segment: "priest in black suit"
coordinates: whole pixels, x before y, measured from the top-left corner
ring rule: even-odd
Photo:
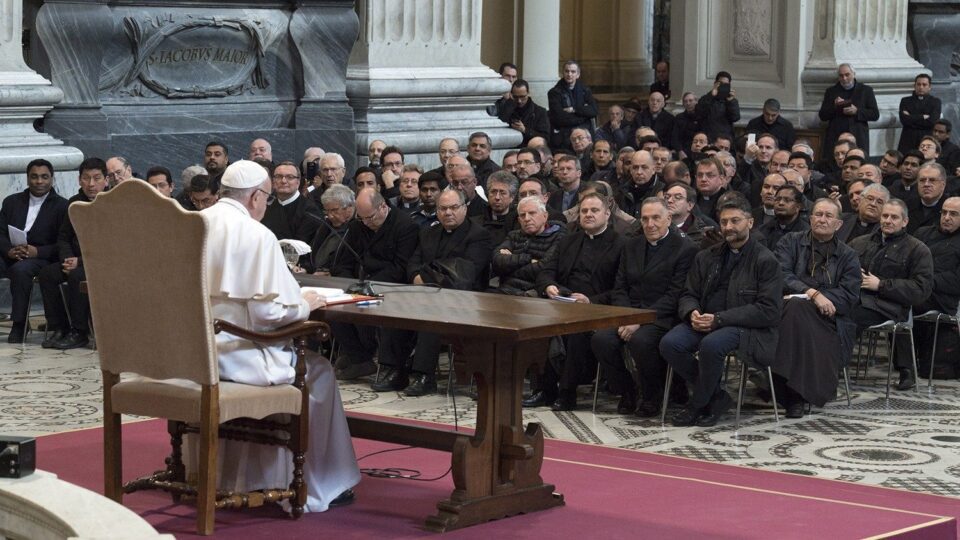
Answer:
[[[471,290],[484,290],[487,284],[483,283],[492,255],[491,237],[489,232],[479,224],[467,218],[468,212],[467,201],[463,191],[451,187],[444,190],[437,203],[438,224],[419,230],[419,242],[407,266],[407,280],[416,285],[432,283],[448,288]],[[416,333],[416,339],[411,339],[415,333],[407,331],[383,329],[379,363],[388,370],[372,388],[376,391],[390,391],[403,390],[405,395],[413,397],[436,392],[435,372],[440,350],[440,339],[437,334],[426,332]],[[411,367],[407,367],[407,360],[415,346]]]
[[[4,276],[10,279],[12,301],[11,314],[13,325],[8,338],[8,343],[21,343],[24,339],[33,280],[45,266],[58,260],[57,242],[59,231],[66,213],[67,201],[53,190],[54,172],[52,164],[45,159],[35,159],[27,165],[27,190],[4,198],[0,211],[0,270]],[[26,232],[26,244],[15,245],[9,234],[8,225]]]
[[[316,234],[319,224],[320,210],[312,199],[301,194],[299,169],[295,163],[288,161],[284,161],[275,167],[272,180],[274,194],[276,198],[267,208],[261,223],[269,229],[277,236],[278,240],[289,239],[299,240],[309,244]]]

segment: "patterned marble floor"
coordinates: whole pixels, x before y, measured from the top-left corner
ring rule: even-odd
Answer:
[[[928,394],[925,379],[920,392],[893,392],[888,403],[883,396],[885,370],[872,370],[870,376],[852,385],[852,407],[842,398],[800,420],[774,419],[771,409],[749,394],[740,430],[735,433],[732,420],[712,428],[663,428],[658,421],[616,415],[616,399],[601,395],[596,415],[589,409],[592,387],[581,387],[580,411],[556,413],[546,408],[524,410],[525,421],[540,421],[548,437],[746,466],[960,497],[960,382],[937,380],[934,392]],[[41,333],[30,335],[25,348],[3,344],[0,348],[0,432],[8,434],[41,435],[101,425],[101,384],[96,352],[87,348],[63,352],[40,349]],[[342,384],[341,394],[347,409],[414,419],[472,427],[475,419],[475,404],[460,387],[455,400],[442,394],[411,399],[395,392],[376,394],[367,383]]]

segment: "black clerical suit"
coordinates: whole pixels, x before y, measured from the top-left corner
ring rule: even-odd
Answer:
[[[323,226],[317,221],[322,212],[310,198],[297,193],[294,200],[286,204],[277,199],[267,207],[261,223],[273,232],[279,240],[286,239],[299,240],[308,243],[315,237],[318,227]]]
[[[489,232],[480,225],[466,218],[461,225],[449,232],[439,223],[433,226],[419,230],[419,242],[407,265],[406,280],[411,283],[417,275],[426,282],[432,281],[427,276],[434,267],[430,264],[440,261],[448,263],[456,259],[462,264],[457,266],[468,274],[472,272],[475,276],[464,276],[465,280],[473,278],[468,289],[484,291],[483,276],[487,276],[492,252]],[[382,342],[380,363],[405,373],[407,360],[415,346],[411,369],[415,373],[433,377],[440,352],[440,335],[428,332],[413,332],[385,328],[382,332]]]
[[[549,141],[550,127],[547,110],[535,103],[530,97],[523,107],[519,107],[514,99],[504,100],[503,106],[498,109],[498,116],[500,120],[509,125],[518,120],[524,125],[521,144],[517,147],[522,148],[526,147],[529,140],[535,137],[542,137]]]
[[[656,320],[651,324],[639,326],[627,343],[639,373],[640,393],[644,401],[659,404],[663,394],[666,364],[659,353],[659,341],[677,322],[677,310],[678,298],[684,289],[687,273],[698,250],[692,241],[671,225],[668,235],[652,244],[644,237],[630,239],[624,247],[611,296],[611,305],[652,310],[656,311]],[[619,352],[623,342],[618,335],[617,328],[597,330],[591,340],[592,349],[599,362],[603,364],[611,392],[620,395],[632,394],[635,401],[637,390]]]
[[[915,307],[915,313],[919,315],[932,310],[949,315],[957,315],[960,299],[960,229],[951,233],[943,232],[937,223],[916,230],[915,237],[927,245],[931,252],[933,263],[933,290],[927,301]],[[934,337],[933,324],[918,322],[914,328],[918,358],[924,360],[920,364],[921,373],[928,372],[929,360]],[[944,360],[942,353],[937,353],[938,360]],[[944,328],[940,328],[940,336],[944,335]],[[956,364],[956,360],[951,359],[951,363]]]
[[[810,224],[808,219],[804,219],[804,216],[798,214],[790,224],[782,225],[776,218],[760,226],[759,230],[764,236],[762,242],[771,252],[775,252],[780,239],[787,234],[793,232],[804,232],[810,230]]]
[[[555,285],[561,296],[568,296],[575,292],[586,295],[592,304],[609,304],[625,238],[621,236],[609,225],[605,230],[595,235],[590,235],[582,230],[572,233],[561,239],[555,254],[543,262],[541,271],[537,277],[537,288],[544,297],[548,286]],[[562,341],[565,354],[553,354],[544,370],[544,391],[546,395],[556,394],[570,408],[575,406],[576,385],[591,381],[596,369],[596,361],[590,347],[590,332],[564,336],[554,344]],[[552,352],[558,349],[551,347]]]
[[[647,109],[641,112],[637,117],[637,125],[652,128],[660,140],[662,146],[676,150],[673,146],[674,142],[673,136],[675,127],[675,119],[673,115],[664,109],[659,112],[655,118]]]
[[[779,115],[773,124],[767,124],[762,114],[748,121],[745,131],[744,133],[760,135],[766,133],[773,135],[777,141],[779,149],[789,150],[793,145],[796,139],[795,130],[792,123]]]
[[[80,290],[80,284],[86,280],[79,240],[68,214],[65,214],[57,239],[57,261],[45,266],[38,275],[38,283],[41,289],[48,332],[75,330],[85,335],[89,333],[90,308],[87,295]],[[61,265],[65,260],[74,257],[78,259],[76,268],[65,274]],[[82,190],[68,200],[68,205],[78,201],[83,202],[91,202]],[[66,282],[65,294],[61,295],[60,284]]]
[[[935,123],[940,119],[941,111],[941,102],[937,97],[930,95],[920,96],[915,93],[902,98],[899,107],[899,119],[903,127],[897,149],[902,153],[912,150],[917,150],[922,137],[931,134]]]
[[[488,206],[487,202],[481,197],[475,193],[473,198],[467,202],[467,217],[481,216]]]
[[[57,242],[61,226],[66,215],[67,201],[53,190],[49,191],[41,205],[35,220],[27,234],[27,244],[36,248],[38,256],[17,261],[8,257],[9,252],[13,247],[7,230],[10,225],[23,230],[27,219],[31,196],[28,189],[5,198],[0,209],[0,273],[10,279],[11,297],[12,295],[11,317],[14,324],[25,324],[28,313],[33,280],[45,266],[57,260],[58,256]]]
[[[482,215],[469,218],[489,231],[491,235],[491,246],[498,246],[503,242],[509,232],[518,227],[518,216],[515,208],[510,208],[506,214],[500,215],[494,215],[492,209],[488,206],[484,210]]]
[[[849,245],[853,239],[864,235],[871,234],[878,230],[879,226],[879,222],[875,223],[864,223],[861,221],[858,213],[854,212],[842,216],[842,224],[836,235],[839,240]]]
[[[710,140],[714,140],[718,135],[722,135],[731,140],[735,140],[733,128],[733,124],[740,119],[739,101],[735,98],[727,99],[712,95],[712,91],[700,97],[695,108],[695,113],[700,125],[701,130],[706,133]]]
[[[909,219],[906,228],[908,233],[913,234],[919,229],[923,227],[939,225],[943,203],[947,197],[944,194],[934,205],[927,206],[918,195],[907,202],[909,214]]]
[[[851,132],[855,137],[858,148],[869,150],[869,131],[868,122],[879,120],[879,111],[873,89],[868,85],[855,81],[853,86],[850,90],[845,89],[838,83],[826,89],[819,113],[819,119],[828,123],[826,131],[821,147],[823,155],[830,155],[840,134],[844,132]],[[843,107],[838,107],[835,103],[837,96],[847,100],[857,107],[857,111],[854,115],[849,116],[843,113]]]

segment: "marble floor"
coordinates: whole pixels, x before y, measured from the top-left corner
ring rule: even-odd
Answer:
[[[874,368],[866,378],[851,384],[851,407],[842,397],[802,419],[775,421],[771,409],[753,396],[749,386],[740,431],[734,431],[732,419],[713,428],[678,428],[661,426],[659,421],[616,415],[616,399],[601,394],[595,414],[590,409],[592,387],[581,387],[581,410],[557,413],[545,408],[524,410],[525,421],[539,421],[549,437],[766,469],[938,494],[960,498],[960,382],[937,380],[931,393],[922,379],[920,392],[892,392],[889,402],[884,399],[885,369]],[[101,384],[96,351],[86,348],[63,352],[41,349],[42,332],[30,335],[25,347],[0,344],[0,433],[36,436],[97,426],[101,423]],[[370,390],[368,381],[340,385],[346,409],[472,427],[475,417],[475,404],[460,386],[454,398],[441,394],[412,399],[395,392],[379,394]],[[730,380],[732,392],[737,380]]]

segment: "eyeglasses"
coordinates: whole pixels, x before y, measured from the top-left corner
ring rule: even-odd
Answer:
[[[516,165],[530,166],[536,164],[536,162],[532,160],[518,160]]]
[[[682,193],[678,193],[680,194],[664,194],[663,197],[664,199],[669,201],[670,200],[682,201],[686,200],[686,194]]]
[[[437,206],[437,212],[440,213],[451,212],[455,212],[464,206],[463,204],[454,204],[456,205],[442,206]]]
[[[358,212],[356,215],[357,219],[361,221],[362,222],[367,222],[371,220],[377,216],[379,209],[377,209],[371,214],[367,216],[361,216]]]
[[[299,180],[299,176],[295,174],[275,174],[273,177],[274,180],[287,181],[294,181]]]
[[[321,167],[320,172],[326,174],[330,174],[334,173],[343,169],[343,167],[328,167],[326,168],[322,168]]]
[[[256,188],[256,191],[263,193],[267,196],[266,201],[266,205],[270,205],[276,200],[276,196],[273,194],[265,191],[259,188]]]

